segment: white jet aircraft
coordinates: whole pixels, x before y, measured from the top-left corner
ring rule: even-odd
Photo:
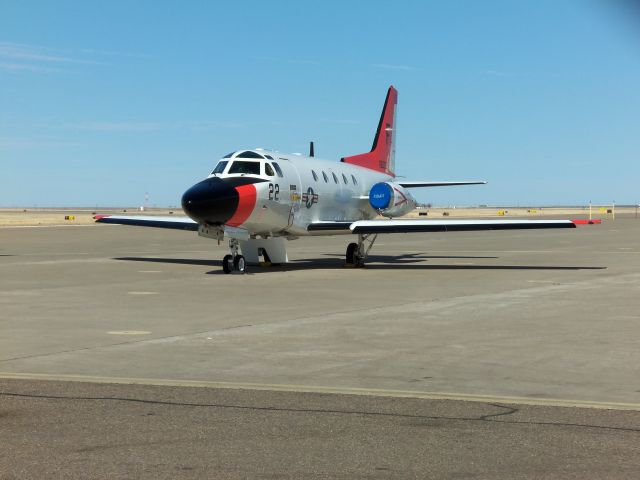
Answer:
[[[555,228],[574,228],[575,224],[568,220],[417,220],[397,219],[413,210],[417,205],[408,188],[484,184],[484,181],[406,181],[395,176],[395,117],[398,91],[392,86],[388,90],[371,152],[342,158],[339,162],[315,158],[312,143],[309,156],[261,149],[241,149],[223,157],[208,177],[188,189],[182,197],[182,208],[189,217],[135,216],[96,216],[97,222],[198,231],[199,235],[220,241],[227,236],[231,253],[225,256],[222,263],[225,274],[234,271],[245,273],[246,263],[258,263],[261,256],[265,263],[284,263],[288,262],[285,241],[307,236],[346,234],[357,235],[357,242],[349,243],[346,250],[346,263],[351,266],[362,267],[378,233],[434,232]]]

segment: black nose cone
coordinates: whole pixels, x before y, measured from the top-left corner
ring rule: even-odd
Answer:
[[[198,183],[191,187],[183,194],[182,201],[182,207],[186,214],[197,222],[220,225],[226,223],[234,214],[237,208],[239,200],[239,196],[236,189],[219,178],[209,178]]]

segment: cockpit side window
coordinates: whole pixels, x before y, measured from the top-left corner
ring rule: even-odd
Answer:
[[[222,174],[225,168],[228,163],[228,161],[220,161],[211,173],[212,174]]]
[[[275,176],[275,173],[273,169],[269,163],[265,163],[265,171],[266,175],[271,176]]]
[[[255,152],[251,151],[244,151],[236,156],[236,158],[251,158],[262,159],[265,158],[261,155]]]
[[[278,163],[274,162],[273,161],[273,166],[275,169],[277,173],[278,177],[283,177],[283,173],[281,169],[281,168]]]
[[[235,152],[230,152],[232,153],[229,153],[222,158],[231,158],[232,156]]]
[[[228,174],[243,174],[260,175],[260,162],[254,161],[243,161],[235,160],[231,166],[229,167]]]

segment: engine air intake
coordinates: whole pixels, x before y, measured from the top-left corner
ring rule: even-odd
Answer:
[[[405,215],[415,208],[416,202],[407,190],[400,185],[390,182],[382,182],[374,184],[369,193],[369,202],[372,208],[381,215],[391,218]]]

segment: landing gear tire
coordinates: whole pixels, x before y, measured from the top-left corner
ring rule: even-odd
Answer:
[[[234,268],[234,263],[232,255],[226,255],[223,259],[222,264],[224,273],[227,274],[231,273]]]
[[[354,243],[350,243],[347,248],[346,253],[346,261],[347,265],[352,266],[356,266],[357,262],[357,258],[358,244]]]
[[[350,243],[347,248],[346,255],[346,266],[359,268],[364,267],[365,261],[374,243],[377,238],[377,234],[358,234],[358,243]]]
[[[230,253],[223,258],[223,269],[225,274],[228,274],[234,271],[244,274],[246,270],[246,262],[244,257],[239,254],[239,241],[232,237],[229,241]]]
[[[246,265],[245,258],[241,255],[237,255],[233,262],[234,269],[240,273],[245,273],[246,269]]]

